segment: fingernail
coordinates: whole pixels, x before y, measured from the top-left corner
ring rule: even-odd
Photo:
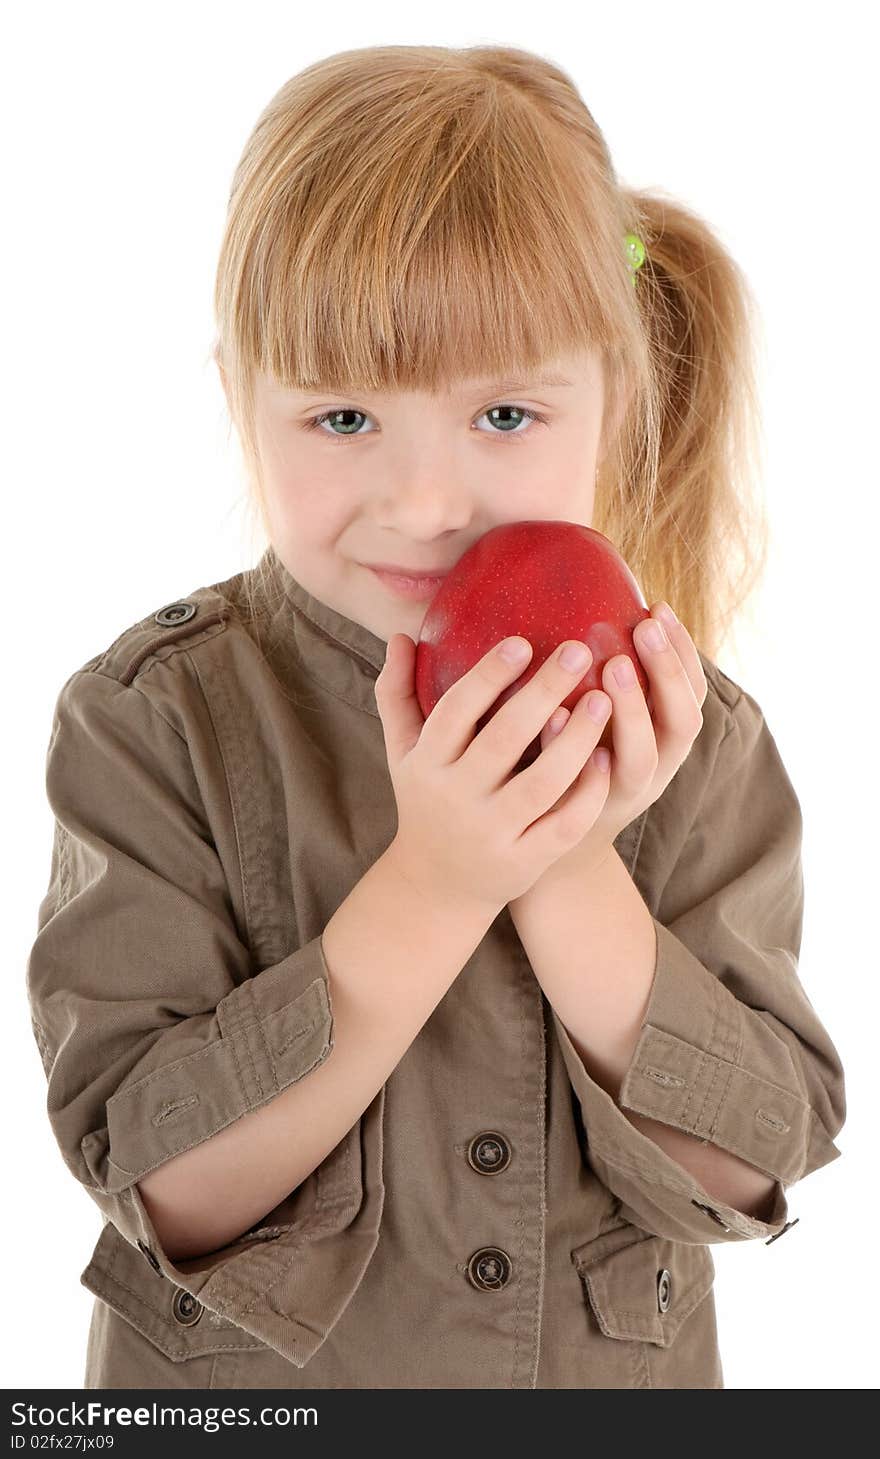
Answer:
[[[613,672],[615,680],[621,688],[632,688],[636,681],[636,677],[632,663],[628,658],[615,665]]]
[[[666,636],[660,624],[652,620],[642,631],[642,640],[650,649],[658,651],[666,648],[668,643]]]
[[[563,668],[574,671],[585,667],[590,656],[590,651],[586,646],[580,643],[568,643],[561,652],[559,662]]]
[[[500,655],[509,663],[523,662],[530,654],[530,644],[521,637],[512,637],[504,641],[499,650]]]
[[[674,629],[679,621],[670,606],[666,602],[661,602],[658,606],[658,615],[670,628]]]

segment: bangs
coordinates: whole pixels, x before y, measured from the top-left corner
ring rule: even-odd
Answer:
[[[250,184],[262,197],[233,196],[232,210],[239,208],[251,219],[230,322],[242,363],[297,391],[451,389],[472,378],[527,376],[563,354],[599,350],[605,359],[632,324],[632,289],[623,249],[623,226],[607,196],[593,209],[588,200],[604,187],[558,127],[548,138],[546,120],[508,94],[502,111],[495,87],[423,99],[415,123],[384,105],[363,105],[334,120],[331,135],[346,141],[289,152]]]

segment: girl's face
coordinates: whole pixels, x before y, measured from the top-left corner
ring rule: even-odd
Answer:
[[[603,418],[604,386],[599,355],[586,353],[557,359],[537,376],[554,374],[566,383],[474,381],[450,393],[306,393],[282,389],[264,374],[256,377],[257,429],[272,544],[287,569],[308,592],[386,641],[395,632],[406,632],[415,642],[429,601],[402,598],[371,571],[369,564],[388,564],[426,573],[450,569],[473,543],[498,524],[529,519],[554,519],[591,526]]]

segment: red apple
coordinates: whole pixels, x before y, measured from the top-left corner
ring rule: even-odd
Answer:
[[[583,640],[591,649],[594,662],[561,702],[570,711],[585,692],[602,686],[604,664],[616,654],[629,654],[651,711],[650,686],[632,636],[636,624],[651,614],[636,579],[610,540],[595,529],[563,520],[528,520],[502,524],[488,531],[464,553],[440,586],[425,613],[416,649],[415,690],[425,719],[443,694],[501,640],[516,633],[528,639],[534,651],[523,673],[502,692],[476,726],[477,733],[511,696],[518,692],[566,638]],[[528,746],[517,768],[530,764],[541,750],[539,735]],[[610,718],[599,743],[611,745]]]

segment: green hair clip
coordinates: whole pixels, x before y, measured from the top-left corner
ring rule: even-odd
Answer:
[[[625,249],[627,256],[628,266],[631,272],[633,287],[636,282],[636,272],[643,264],[645,257],[645,247],[643,241],[633,233],[628,233],[625,237]]]

